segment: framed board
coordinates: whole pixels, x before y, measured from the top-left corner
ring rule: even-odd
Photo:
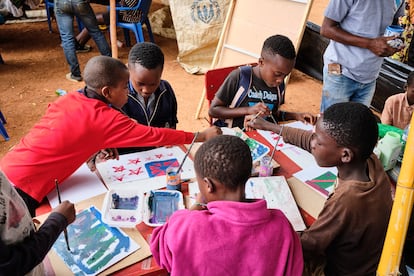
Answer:
[[[226,21],[224,25],[218,46],[213,61],[212,68],[216,68],[242,64],[256,62],[260,56],[261,49],[264,41],[270,36],[277,34],[285,35],[291,39],[297,52],[305,29],[307,19],[313,0],[259,0],[255,1],[247,0],[233,0],[230,6]]]

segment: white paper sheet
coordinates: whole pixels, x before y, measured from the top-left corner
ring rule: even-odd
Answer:
[[[90,171],[86,164],[84,163],[67,179],[63,182],[59,184],[59,189],[61,196],[62,201],[67,199],[73,203],[77,203],[88,198],[93,197],[106,192],[107,190],[106,188],[99,178],[95,173]],[[47,197],[52,208],[54,208],[59,204],[56,190],[55,189],[49,193]]]

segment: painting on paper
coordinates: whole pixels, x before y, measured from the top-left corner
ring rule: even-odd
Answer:
[[[312,179],[306,181],[304,182],[308,184],[322,193],[326,195],[329,195],[333,190],[334,189],[337,177],[335,174],[330,171],[327,171],[322,174]]]
[[[119,160],[109,160],[97,164],[97,168],[105,183],[106,184],[111,187],[118,184],[126,183],[153,178],[161,177],[165,177],[165,172],[168,167],[173,166],[178,167],[182,161],[186,153],[178,147],[169,147],[171,148],[163,147],[157,148],[152,150],[122,155],[119,156]],[[191,178],[195,177],[192,159],[187,158],[182,168],[181,173],[181,178]],[[163,183],[166,180],[163,178]]]
[[[89,209],[86,209],[77,214],[75,221],[67,227],[69,245],[71,250],[69,251],[66,244],[63,233],[59,237],[53,246],[53,249],[75,275],[83,276],[84,275],[95,275],[116,263],[140,248],[140,246],[119,229],[114,227],[110,227],[106,224],[102,222],[101,213],[92,205]]]
[[[245,134],[243,132],[240,128],[229,128],[223,127],[222,130],[224,135],[231,135],[239,137],[244,140],[249,147],[251,154],[253,162],[253,163],[257,161],[258,161],[270,151],[270,148],[254,139],[249,137]]]
[[[282,211],[288,219],[296,231],[303,231],[306,227],[300,213],[286,180],[283,176],[273,176],[269,177],[260,177],[250,178],[247,182],[245,188],[246,198],[257,199],[266,199],[268,209],[278,209]]]
[[[296,173],[293,175],[301,181],[307,184],[314,189],[326,197],[334,190],[336,182],[338,172],[336,167],[320,167],[316,165],[315,166],[311,166]]]

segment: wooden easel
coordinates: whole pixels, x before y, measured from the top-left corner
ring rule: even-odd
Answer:
[[[211,66],[211,69],[216,68],[256,62],[260,56],[262,45],[267,37],[277,34],[283,34],[290,38],[298,51],[301,40],[305,29],[308,16],[313,0],[260,0],[256,1],[242,0],[231,0],[227,15]],[[195,116],[198,120],[205,98],[206,92],[204,88],[203,90]]]

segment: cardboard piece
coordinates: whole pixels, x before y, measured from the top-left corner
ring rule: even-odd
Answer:
[[[314,189],[309,185],[301,181],[294,177],[290,177],[292,178],[287,179],[288,184],[298,206],[314,218],[316,219],[322,209],[327,198],[327,196]]]
[[[121,228],[125,233],[137,243],[139,244],[141,248],[104,271],[97,275],[107,275],[117,271],[142,260],[152,255],[148,244],[139,231],[134,228]],[[53,251],[55,250],[50,250],[47,257],[50,261],[52,271],[49,272],[58,275],[74,275],[69,269],[64,263],[62,259]],[[81,202],[75,205],[77,212],[84,209],[88,208],[92,205],[96,206],[100,211],[102,206],[105,193],[100,195],[99,195]],[[49,213],[35,218],[40,221],[41,223],[46,219]]]

